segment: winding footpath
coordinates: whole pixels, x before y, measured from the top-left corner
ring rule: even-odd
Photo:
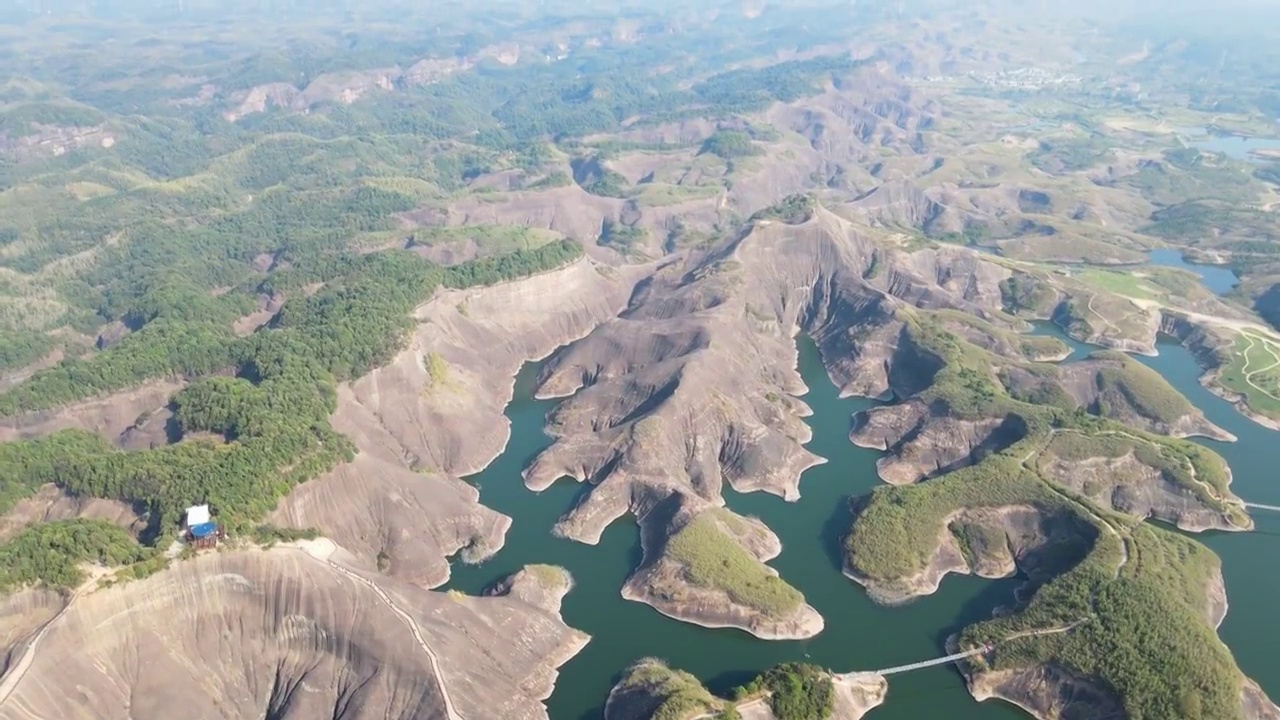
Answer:
[[[62,609],[42,626],[23,651],[21,658],[13,665],[9,669],[0,681],[0,707],[7,701],[34,661],[38,646],[47,634],[67,613],[78,598],[97,584],[97,578],[92,578],[75,590]]]
[[[416,620],[389,597],[386,592],[375,583],[331,560],[330,557],[336,548],[331,542],[324,543],[312,542],[302,546],[304,552],[316,559],[325,562],[328,566],[352,580],[370,589],[383,603],[406,623],[418,644],[428,657],[433,672],[443,701],[448,720],[464,720],[457,711],[450,697],[438,656],[427,642]]]

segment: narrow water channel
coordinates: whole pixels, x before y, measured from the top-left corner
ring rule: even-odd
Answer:
[[[726,489],[728,507],[738,512],[759,517],[782,538],[783,553],[771,563],[825,617],[826,629],[810,641],[765,642],[739,630],[702,628],[668,619],[647,606],[621,599],[620,588],[640,558],[637,527],[629,517],[613,524],[595,547],[552,537],[550,531],[557,518],[572,505],[583,488],[565,479],[539,495],[525,489],[519,473],[549,441],[543,431],[545,415],[556,403],[531,399],[539,366],[527,364],[517,378],[515,397],[507,410],[513,434],[505,452],[483,472],[469,479],[480,487],[482,503],[514,518],[503,550],[481,566],[454,565],[449,587],[476,594],[528,563],[550,563],[568,568],[577,584],[562,606],[566,623],[593,636],[586,648],[563,668],[548,707],[552,720],[599,720],[606,695],[622,670],[636,659],[654,655],[703,679],[712,689],[723,692],[777,663],[806,660],[838,671],[871,670],[943,655],[944,638],[964,625],[989,616],[991,608],[1010,599],[1017,580],[990,581],[969,577],[949,577],[938,593],[901,608],[880,608],[840,572],[839,542],[850,520],[846,498],[866,493],[879,484],[874,465],[878,453],[853,446],[847,438],[852,414],[872,404],[864,399],[842,399],[827,376],[813,342],[800,339],[800,373],[811,390],[805,398],[815,412],[807,420],[815,434],[807,448],[830,461],[806,472],[801,481],[801,500],[792,504],[762,493],[738,494]],[[913,720],[940,715],[957,720],[1012,720],[1026,717],[1010,705],[973,702],[953,667],[939,667],[893,677],[886,705],[872,713],[873,720]]]
[[[1230,609],[1218,633],[1231,650],[1244,673],[1259,683],[1273,700],[1280,700],[1280,664],[1275,661],[1275,649],[1280,646],[1280,620],[1277,616],[1280,600],[1280,513],[1253,509],[1256,530],[1246,533],[1206,532],[1191,536],[1214,550],[1221,557]],[[1280,506],[1280,433],[1264,428],[1236,411],[1234,406],[1203,387],[1198,380],[1203,371],[1191,353],[1174,338],[1162,335],[1158,340],[1156,357],[1137,356],[1139,360],[1159,373],[1206,415],[1208,419],[1238,437],[1236,443],[1225,443],[1196,437],[1195,441],[1218,452],[1228,462],[1233,474],[1232,492],[1247,501]],[[1097,348],[1068,338],[1055,324],[1038,323],[1034,334],[1052,335],[1066,342],[1074,351],[1068,362],[1082,358]]]
[[[553,537],[550,531],[559,516],[573,506],[585,487],[565,479],[538,495],[524,488],[520,471],[550,442],[543,430],[546,415],[557,402],[532,399],[539,365],[530,362],[518,374],[514,399],[506,411],[512,423],[512,437],[502,456],[470,480],[480,488],[482,503],[514,518],[503,551],[479,567],[455,563],[449,587],[476,594],[528,563],[550,563],[568,568],[577,583],[562,606],[566,623],[593,636],[586,649],[564,666],[548,706],[552,720],[599,720],[608,691],[626,665],[642,657],[655,656],[694,674],[721,693],[780,661],[809,661],[838,671],[869,670],[939,656],[946,636],[966,624],[988,617],[992,608],[1008,600],[1019,581],[949,576],[938,593],[901,608],[880,608],[840,572],[840,540],[850,520],[846,501],[879,485],[874,466],[878,453],[853,446],[847,439],[851,416],[872,401],[839,398],[811,341],[800,338],[800,372],[811,391],[804,398],[814,411],[807,421],[815,433],[807,448],[830,461],[803,474],[800,500],[791,504],[763,493],[739,494],[726,489],[726,503],[736,512],[759,517],[783,539],[783,553],[771,563],[826,618],[826,630],[809,641],[767,642],[735,630],[701,628],[672,620],[641,604],[622,600],[619,589],[640,558],[637,526],[629,516],[612,524],[595,547]],[[1199,537],[1222,556],[1231,608],[1220,632],[1244,670],[1273,697],[1280,697],[1280,666],[1272,657],[1280,635],[1274,613],[1280,602],[1280,514],[1255,513],[1259,531],[1245,534],[1209,533]],[[1236,444],[1205,442],[1225,456],[1235,472],[1234,490],[1245,499],[1280,505],[1280,436],[1253,423],[1198,384],[1199,368],[1187,350],[1168,338],[1160,344],[1160,357],[1144,359],[1217,423],[1241,438]],[[873,720],[910,720],[943,716],[956,720],[1012,720],[1027,716],[1003,702],[974,703],[954,668],[945,666],[892,677],[888,702],[868,716]],[[1072,346],[1076,360],[1093,349],[1065,337],[1054,325],[1040,325],[1036,333],[1057,335]]]

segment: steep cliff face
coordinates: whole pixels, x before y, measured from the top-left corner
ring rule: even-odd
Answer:
[[[584,259],[564,269],[484,289],[442,292],[416,312],[417,328],[408,347],[389,364],[338,390],[340,408],[334,419],[335,427],[354,438],[357,446],[385,460],[420,470],[443,473],[456,477],[471,474],[485,467],[507,442],[508,423],[501,413],[511,396],[515,373],[524,362],[546,356],[554,349],[583,335],[620,310],[645,268],[610,268]]]
[[[0,717],[25,720],[43,717],[146,720],[183,714],[201,718],[387,718],[458,717],[547,718],[539,700],[549,695],[555,667],[579,649],[586,637],[566,627],[552,610],[524,601],[514,589],[504,595],[481,598],[449,596],[339,568],[300,550],[280,548],[271,551],[217,553],[179,564],[151,578],[99,590],[77,598],[66,613],[51,625],[0,711]]]
[[[1128,717],[1117,699],[1105,688],[1055,665],[1047,664],[1023,670],[994,672],[987,672],[969,680],[970,693],[979,701],[996,698],[1015,704],[1036,718],[1060,720],[1123,720]]]

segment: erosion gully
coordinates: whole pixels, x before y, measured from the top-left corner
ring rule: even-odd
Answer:
[[[991,609],[1010,600],[1019,579],[992,580],[949,575],[938,592],[904,607],[886,608],[872,604],[861,588],[841,575],[840,544],[850,522],[847,500],[879,485],[874,464],[879,453],[855,447],[847,440],[852,415],[873,401],[839,397],[811,340],[799,340],[799,370],[810,391],[804,398],[814,411],[806,420],[815,434],[807,449],[829,460],[802,475],[800,501],[789,503],[764,493],[738,494],[726,488],[726,503],[736,512],[761,518],[783,541],[783,554],[769,563],[825,617],[826,630],[808,641],[763,641],[733,629],[706,629],[669,619],[644,604],[622,600],[619,589],[641,558],[637,525],[629,516],[610,525],[596,547],[553,537],[550,529],[587,488],[567,479],[536,495],[522,486],[521,471],[550,441],[543,431],[546,415],[557,402],[532,399],[539,365],[525,364],[517,378],[514,397],[506,412],[512,424],[511,438],[503,454],[470,481],[479,487],[483,504],[514,518],[504,548],[492,559],[474,567],[455,562],[449,588],[477,594],[528,563],[547,563],[567,567],[576,581],[561,610],[566,623],[593,636],[586,648],[562,668],[554,693],[547,703],[552,720],[599,720],[608,691],[629,663],[651,655],[698,676],[714,691],[724,692],[776,663],[808,661],[841,672],[893,666],[942,655],[945,637],[966,625],[990,616]],[[1270,660],[1280,634],[1273,612],[1280,604],[1280,513],[1256,513],[1257,532],[1242,534],[1212,533],[1198,536],[1222,556],[1231,609],[1220,631],[1244,670],[1274,697],[1280,697],[1280,664]],[[1237,444],[1205,443],[1224,455],[1234,469],[1234,492],[1251,501],[1280,504],[1280,486],[1272,481],[1280,463],[1280,436],[1252,423],[1198,384],[1198,365],[1186,350],[1170,339],[1160,343],[1160,356],[1143,360],[1166,377],[1213,421],[1241,438]],[[873,720],[916,720],[941,714],[954,720],[1027,718],[1018,708],[996,701],[974,703],[952,665],[892,677],[886,704],[869,715]],[[1076,350],[1077,358],[1089,349],[1065,338]],[[1050,325],[1036,331],[1063,336]]]

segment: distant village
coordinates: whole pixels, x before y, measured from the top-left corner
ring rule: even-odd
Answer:
[[[1009,70],[978,72],[969,72],[962,76],[939,75],[910,78],[910,81],[928,83],[953,83],[962,78],[966,78],[983,86],[1006,89],[1038,90],[1048,88],[1058,88],[1070,86],[1077,86],[1083,83],[1083,77],[1076,74],[1037,68],[1020,68],[1015,70]]]

